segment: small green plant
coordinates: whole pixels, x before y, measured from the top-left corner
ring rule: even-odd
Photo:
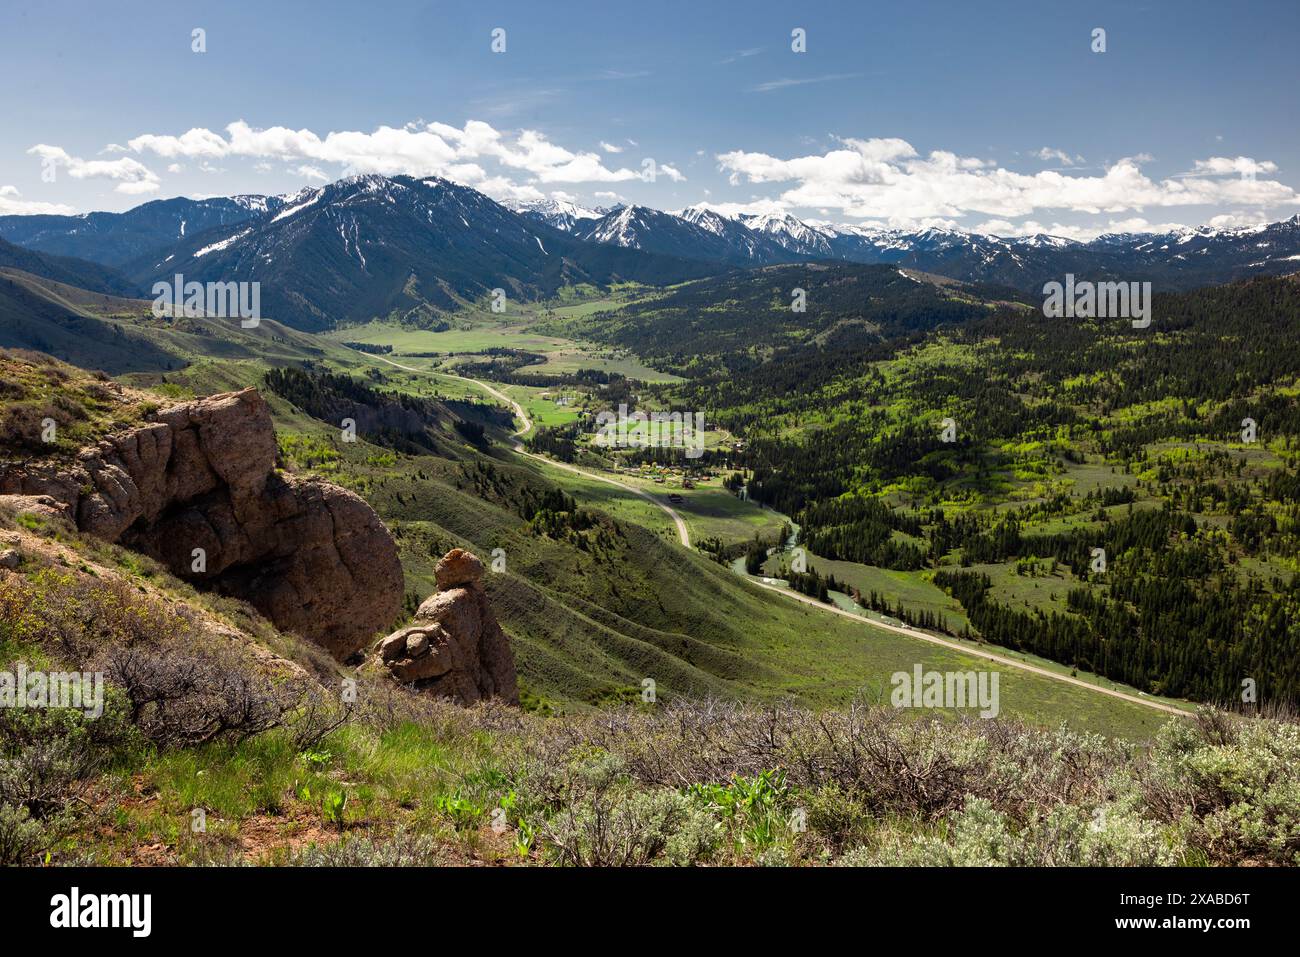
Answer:
[[[459,830],[475,827],[487,812],[485,808],[455,793],[453,794],[439,794],[432,803],[435,809],[452,820],[454,826]]]
[[[533,849],[536,838],[536,827],[523,819],[518,819],[516,833],[513,847],[516,854],[521,858],[527,858]]]
[[[322,798],[321,807],[322,818],[326,823],[333,824],[342,830],[344,823],[344,816],[348,801],[347,793],[343,788],[329,790]]]
[[[771,847],[790,832],[783,808],[788,791],[784,770],[769,768],[752,777],[734,775],[728,785],[695,783],[687,789],[687,795],[703,803],[732,824],[737,844],[760,852]]]
[[[784,770],[776,769],[762,771],[753,778],[735,774],[728,785],[695,783],[688,788],[688,794],[714,805],[728,817],[737,817],[761,809],[775,806],[786,791]]]
[[[310,749],[301,752],[301,757],[308,766],[314,770],[321,770],[328,765],[333,756],[330,751],[323,749]]]
[[[42,530],[45,526],[45,521],[33,513],[21,513],[17,515],[15,520],[18,525],[26,530],[34,532]]]

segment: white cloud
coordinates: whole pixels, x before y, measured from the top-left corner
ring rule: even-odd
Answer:
[[[116,191],[124,194],[137,195],[153,192],[159,189],[159,180],[157,175],[135,159],[127,157],[115,160],[86,160],[72,156],[60,147],[43,144],[38,144],[26,152],[40,157],[45,165],[64,170],[74,179],[108,178],[117,181]]]
[[[1258,162],[1249,157],[1239,156],[1234,158],[1220,157],[1213,157],[1195,162],[1193,171],[1184,175],[1195,176],[1237,175],[1252,176],[1261,173],[1275,173],[1279,167],[1271,161]]]
[[[1084,163],[1083,157],[1077,155],[1073,157],[1063,150],[1047,147],[1043,147],[1038,150],[1030,154],[1046,162],[1054,161],[1059,163],[1064,166],[1072,166],[1078,163]]]
[[[1012,223],[1005,220],[989,220],[970,228],[975,232],[1007,237],[1029,236],[1039,234],[1044,234],[1072,239],[1082,242],[1087,242],[1101,235],[1112,233],[1164,233],[1184,228],[1185,224],[1174,222],[1152,223],[1141,217],[1133,217],[1121,220],[1112,219],[1106,222],[1081,225],[1069,225],[1056,222],[1045,224],[1034,220]]]
[[[1216,228],[1226,228],[1255,226],[1267,223],[1271,220],[1262,210],[1252,213],[1238,211],[1230,213],[1215,215],[1208,220],[1206,225]]]
[[[542,191],[530,184],[519,184],[503,176],[496,176],[480,181],[475,188],[497,201],[531,202],[543,200],[547,197]]]
[[[188,158],[218,158],[228,154],[228,145],[222,137],[206,129],[194,128],[179,137],[147,134],[134,138],[128,142],[129,148],[137,153],[147,150],[165,158],[183,157]]]
[[[694,206],[711,210],[725,217],[733,218],[741,214],[762,214],[771,213],[780,214],[788,212],[789,208],[778,200],[763,198],[755,198],[749,202],[732,202],[716,203],[705,201],[694,204]]]
[[[7,215],[26,215],[37,214],[70,215],[76,211],[67,205],[25,200],[21,199],[21,194],[15,186],[9,185],[0,186],[0,214]]]
[[[623,152],[624,148],[604,141],[601,141],[599,145],[606,153],[615,154]]]
[[[303,164],[291,170],[298,175],[310,180],[315,180],[323,182],[330,182],[330,176],[317,167],[307,164]]]
[[[748,91],[763,93],[795,86],[837,81],[859,77],[861,73],[837,73],[805,78],[782,78],[757,84]]]
[[[160,188],[158,182],[142,181],[132,181],[120,182],[115,188],[116,192],[126,195],[145,195],[156,191]]]
[[[681,182],[686,180],[685,176],[673,166],[669,164],[662,163],[657,165],[657,174],[664,176],[673,182]]]
[[[381,126],[372,132],[334,131],[322,137],[310,130],[279,127],[256,129],[241,120],[228,124],[224,135],[200,127],[178,135],[143,134],[128,141],[129,148],[138,153],[150,152],[166,158],[185,157],[211,159],[230,157],[307,161],[340,165],[348,173],[439,175],[482,189],[488,183],[502,193],[501,174],[485,170],[482,160],[528,175],[537,183],[621,182],[639,178],[639,172],[627,168],[609,169],[595,152],[573,152],[548,140],[541,132],[524,129],[511,136],[482,121],[470,120],[461,128],[441,123],[411,123],[400,128]],[[525,189],[518,184],[511,184],[507,190]]]
[[[1118,160],[1099,175],[1067,175],[1051,169],[1032,174],[1016,173],[975,158],[936,149],[923,157],[904,139],[842,139],[842,147],[822,154],[783,159],[766,154],[736,150],[716,156],[722,170],[729,173],[731,183],[789,183],[777,198],[789,207],[831,209],[847,216],[885,221],[902,227],[931,219],[981,215],[1009,220],[1050,208],[1088,214],[1139,212],[1148,207],[1236,205],[1262,208],[1300,204],[1300,197],[1292,188],[1272,180],[1214,177],[1223,164],[1215,160],[1200,161],[1196,168],[1202,175],[1153,181],[1142,172],[1141,164],[1151,159],[1143,155]],[[1277,168],[1269,162],[1254,165],[1264,172]]]

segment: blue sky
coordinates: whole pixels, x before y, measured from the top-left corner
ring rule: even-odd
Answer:
[[[507,200],[558,196],[593,205],[625,201],[672,209],[703,201],[727,210],[785,210],[813,220],[880,225],[947,224],[1007,233],[1043,230],[1085,236],[1110,229],[1276,220],[1300,213],[1299,3],[1124,2],[691,3],[293,2],[77,2],[6,0],[0,54],[12,83],[0,130],[0,212],[117,210],[175,195],[290,192],[353,172],[441,174]],[[791,51],[794,28],[806,30],[806,53]],[[194,28],[205,30],[206,53],[192,52]],[[505,53],[491,52],[495,28],[505,29]],[[1091,51],[1097,27],[1105,29],[1105,53]]]

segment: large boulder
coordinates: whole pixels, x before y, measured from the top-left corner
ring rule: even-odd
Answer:
[[[485,566],[474,554],[459,548],[453,548],[435,565],[435,579],[439,590],[445,590],[481,581]]]
[[[516,671],[509,640],[498,624],[481,583],[483,564],[474,554],[458,548],[447,553],[434,570],[440,590],[420,605],[410,626],[393,633],[382,641],[374,658],[395,679],[433,695],[468,705],[492,697],[517,705],[519,701]]]
[[[188,581],[248,600],[279,627],[315,640],[341,661],[363,649],[378,631],[387,628],[399,616],[404,578],[393,538],[369,505],[349,491],[326,483],[286,476],[275,470],[277,443],[268,406],[254,389],[186,402],[155,414],[150,422],[107,437],[80,452],[74,466],[0,466],[0,503],[11,494],[13,503],[30,509],[35,501],[73,521],[80,530],[152,555]]]

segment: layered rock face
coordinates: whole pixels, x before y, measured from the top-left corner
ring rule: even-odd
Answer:
[[[154,415],[152,422],[108,437],[80,452],[75,466],[0,466],[0,495],[22,496],[48,513],[56,511],[83,531],[143,552],[161,560],[178,576],[249,601],[281,629],[295,631],[319,643],[341,661],[366,646],[376,631],[388,626],[400,613],[403,577],[395,543],[375,512],[361,498],[337,486],[276,473],[276,439],[268,407],[254,389],[186,402]]]
[[[481,583],[483,564],[470,552],[455,548],[438,563],[435,572],[439,591],[420,605],[411,626],[393,633],[381,642],[376,661],[397,680],[434,695],[467,704],[494,697],[518,705],[519,699],[515,666],[509,641],[497,622]]]

